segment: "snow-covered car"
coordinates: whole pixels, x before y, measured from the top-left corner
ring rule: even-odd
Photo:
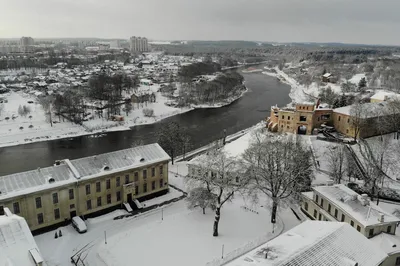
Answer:
[[[72,218],[72,225],[79,233],[83,233],[87,232],[87,227],[85,223],[79,216],[76,216]]]

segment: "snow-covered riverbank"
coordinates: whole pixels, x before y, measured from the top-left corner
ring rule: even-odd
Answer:
[[[220,108],[231,104],[242,97],[248,91],[247,87],[239,96],[225,99],[223,102],[218,102],[211,104],[205,104],[181,108],[166,105],[169,100],[156,91],[156,102],[147,104],[144,108],[153,109],[155,114],[151,117],[146,117],[143,113],[143,108],[136,108],[127,116],[123,122],[117,122],[95,117],[93,120],[87,121],[81,126],[53,116],[52,118],[55,123],[51,126],[41,105],[37,101],[36,97],[22,92],[12,92],[6,95],[7,102],[3,104],[3,109],[0,116],[0,147],[11,146],[30,143],[57,139],[70,138],[79,136],[92,135],[95,137],[99,134],[116,131],[121,131],[128,130],[135,126],[155,123],[169,117],[202,108]],[[18,114],[19,106],[29,106],[30,112],[27,116],[22,116]]]

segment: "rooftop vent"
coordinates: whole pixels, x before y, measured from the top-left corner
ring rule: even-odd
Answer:
[[[61,161],[60,160],[56,160],[54,165],[57,166],[61,164]]]
[[[103,168],[104,171],[106,171],[110,170],[110,167],[108,165],[104,165]]]
[[[37,169],[40,174],[40,172],[41,168],[39,166]]]
[[[55,179],[53,177],[49,176],[48,179],[48,183],[50,183],[50,184],[55,182]]]
[[[140,162],[144,162],[146,160],[144,158],[140,158]]]

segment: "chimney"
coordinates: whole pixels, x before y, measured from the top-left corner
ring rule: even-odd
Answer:
[[[0,216],[1,216],[5,215],[4,208],[5,207],[1,205],[0,208]]]
[[[383,223],[385,221],[384,216],[384,214],[380,213],[379,220],[378,218],[379,222]]]

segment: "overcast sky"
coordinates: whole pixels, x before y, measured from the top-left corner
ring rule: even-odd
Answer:
[[[133,36],[145,36],[152,39],[163,40],[239,40],[317,42],[336,42],[382,44],[400,44],[400,0],[139,0],[0,0],[0,38],[31,36],[35,38],[44,37],[75,37],[126,38]]]

